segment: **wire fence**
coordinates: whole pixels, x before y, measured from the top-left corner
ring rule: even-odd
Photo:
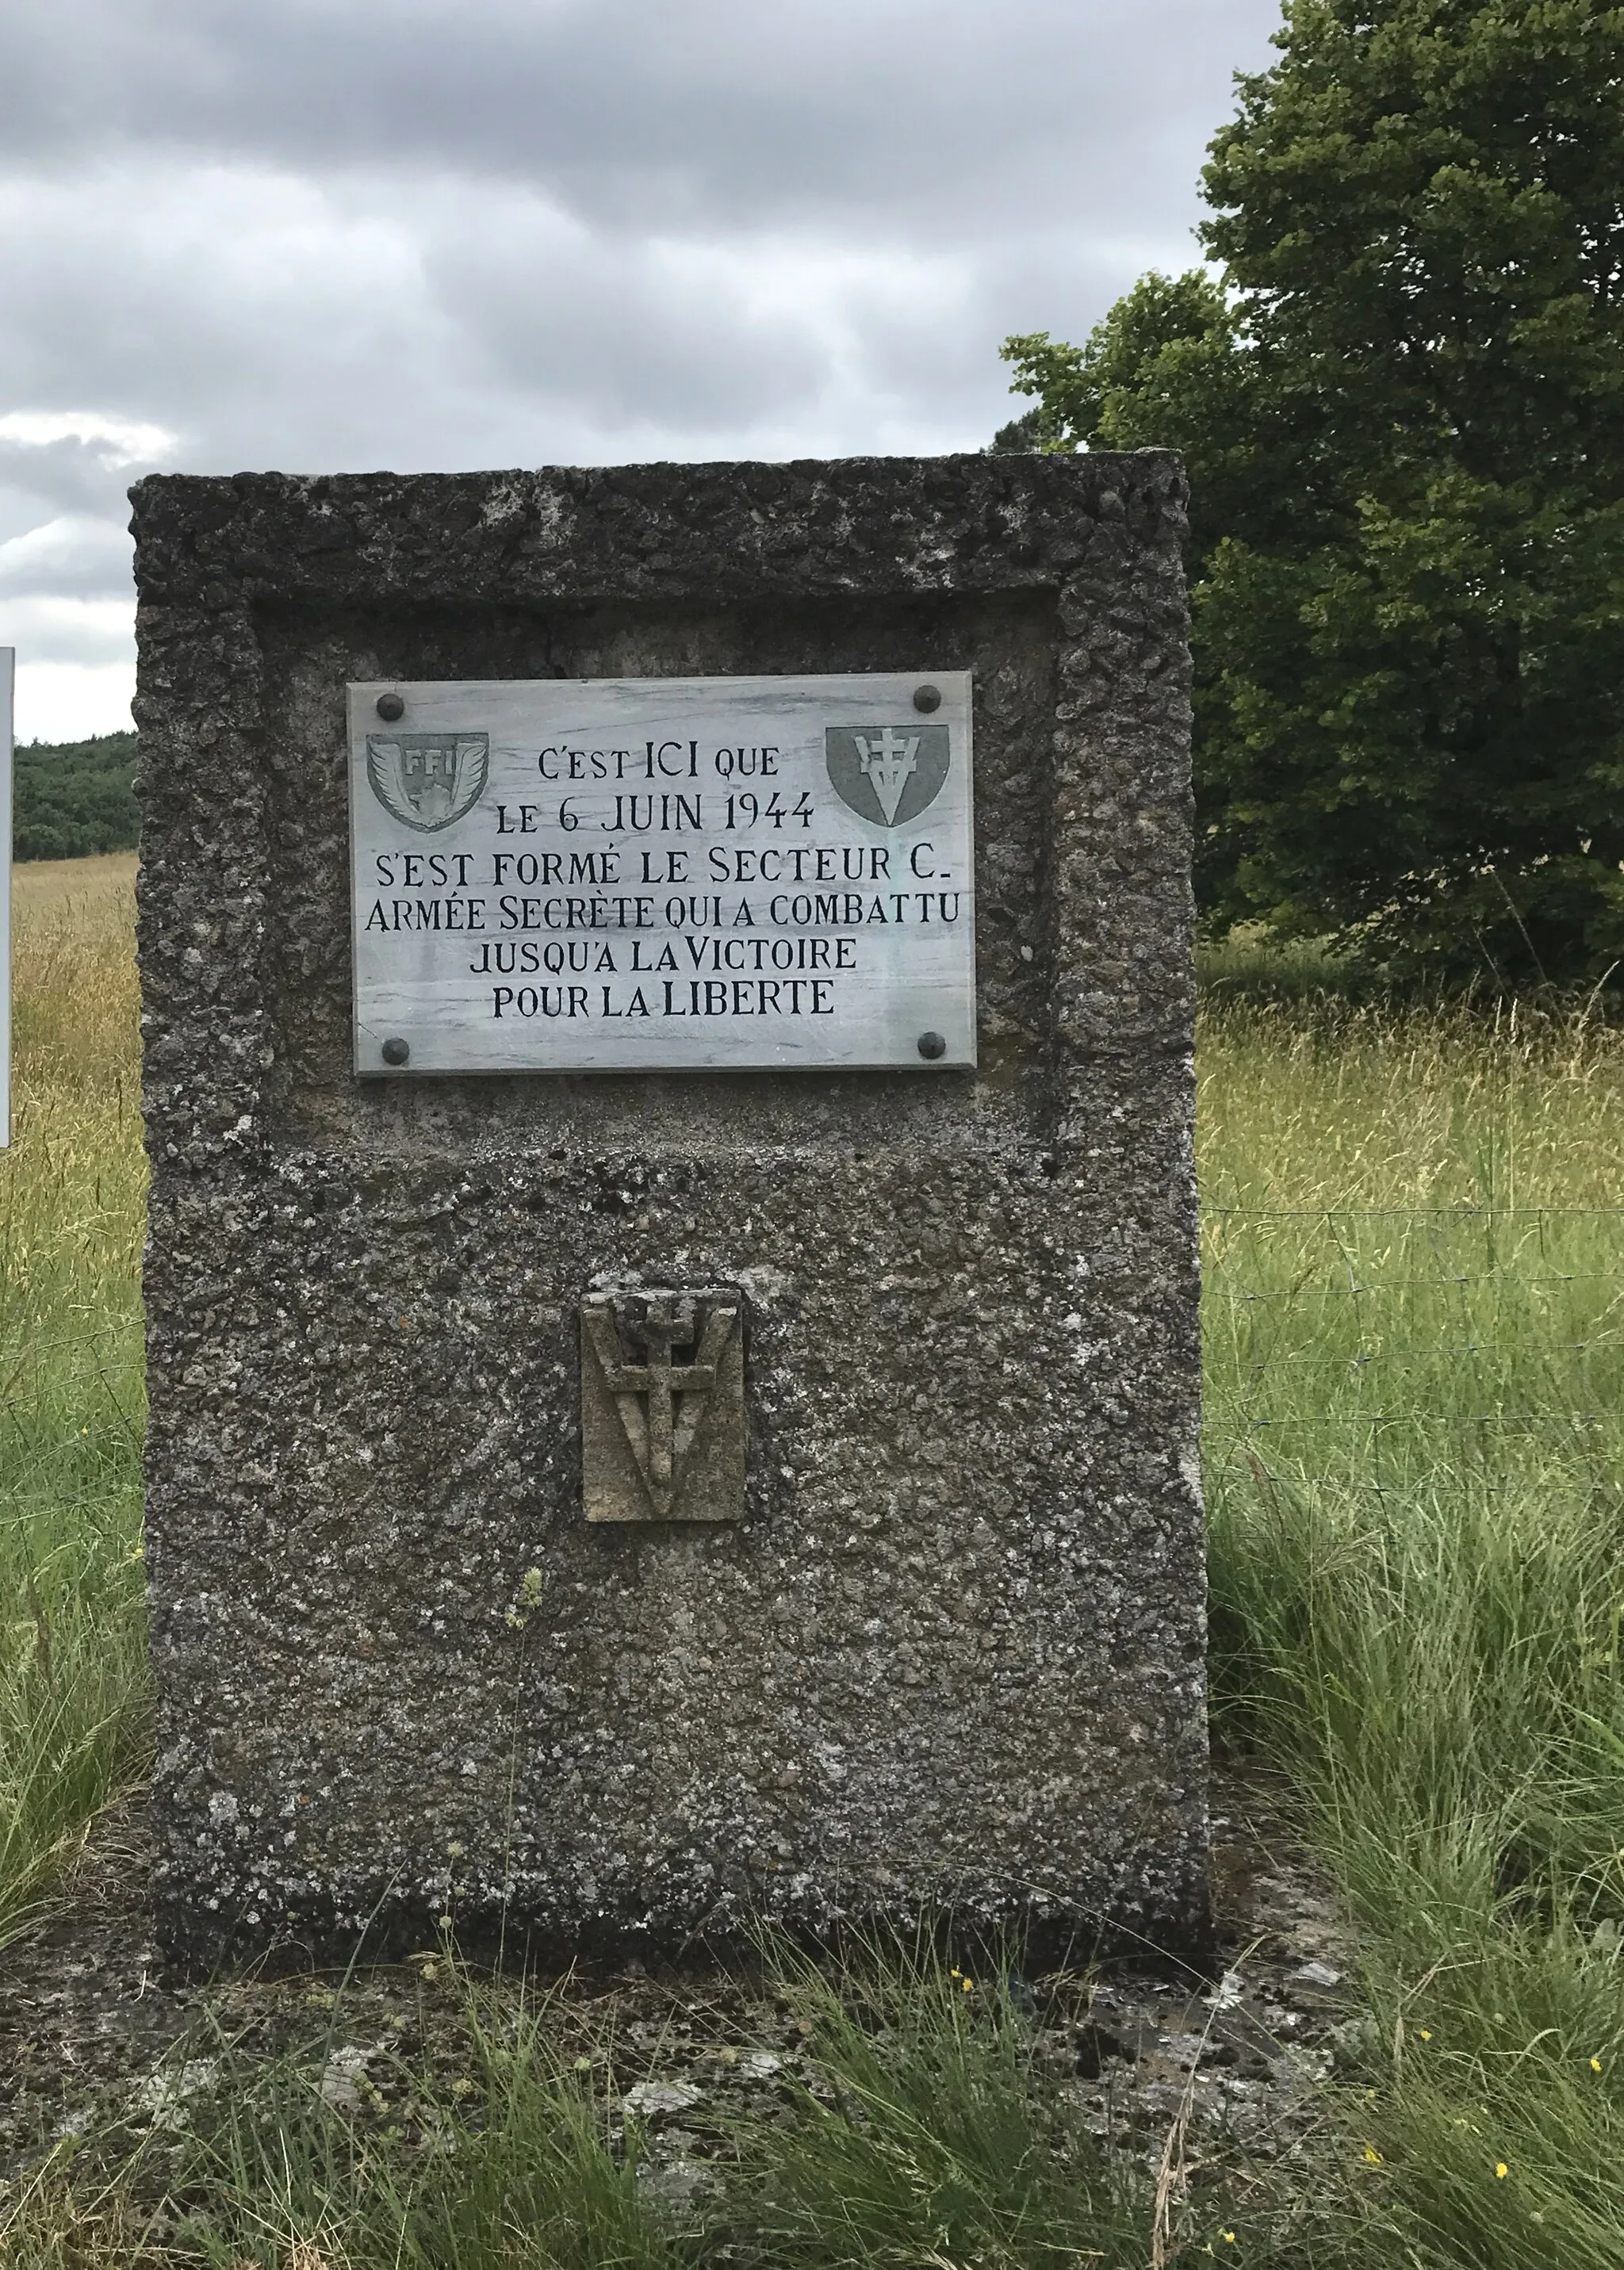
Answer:
[[[1311,1208],[1212,1205],[1205,1211],[1203,1306],[1208,1465],[1227,1464],[1246,1443],[1288,1444],[1294,1460],[1349,1466],[1362,1453],[1389,1467],[1395,1442],[1435,1450],[1439,1435],[1475,1433],[1484,1443],[1584,1442],[1588,1456],[1624,1454],[1624,1206],[1331,1206]],[[0,1317],[0,1506],[88,1502],[137,1482],[144,1416],[141,1317],[132,1309],[66,1331],[8,1332]]]
[[[1624,1206],[1331,1206],[1310,1208],[1209,1207],[1204,1215],[1204,1330],[1209,1468],[1227,1464],[1249,1443],[1273,1443],[1297,1465],[1353,1470],[1361,1456],[1390,1471],[1396,1453],[1420,1473],[1464,1435],[1478,1437],[1477,1458],[1522,1457],[1530,1443],[1618,1461],[1624,1436]]]

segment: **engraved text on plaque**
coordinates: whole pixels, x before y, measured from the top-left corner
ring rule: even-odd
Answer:
[[[369,684],[349,688],[356,1072],[385,1078],[424,1072],[894,1066],[927,1073],[975,1063],[970,684],[968,672],[784,678]]]

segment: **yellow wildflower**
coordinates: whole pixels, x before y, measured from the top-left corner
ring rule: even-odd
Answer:
[[[1363,2154],[1364,2159],[1368,2164],[1380,2166],[1383,2162],[1383,2156],[1370,2143],[1365,2143]]]
[[[1497,2179],[1504,2179],[1509,2174],[1509,2168],[1507,2163],[1502,2161],[1496,2163],[1494,2171]]]
[[[1590,2061],[1591,2069],[1594,2072],[1599,2073],[1603,2071],[1602,2062],[1599,2058],[1592,2056]]]

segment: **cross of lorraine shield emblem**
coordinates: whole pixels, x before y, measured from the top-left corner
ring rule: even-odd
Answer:
[[[935,799],[947,778],[951,762],[949,726],[938,724],[882,729],[827,727],[826,731],[826,765],[832,785],[848,806],[866,820],[888,828],[905,825],[923,812]]]
[[[377,799],[404,826],[418,832],[437,832],[460,819],[478,802],[488,776],[489,736],[486,734],[421,732],[367,736],[367,775]]]

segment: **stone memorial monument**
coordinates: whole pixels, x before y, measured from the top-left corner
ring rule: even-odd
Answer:
[[[133,491],[140,596],[141,932],[150,1162],[148,1558],[159,1709],[160,1914],[171,1948],[198,1962],[281,1940],[420,1944],[443,1918],[542,1947],[678,1946],[774,1918],[802,1929],[951,1910],[973,1925],[1188,1943],[1204,1932],[1206,1770],[1192,1108],[1188,674],[1179,463],[1158,452],[327,478],[154,477]]]

